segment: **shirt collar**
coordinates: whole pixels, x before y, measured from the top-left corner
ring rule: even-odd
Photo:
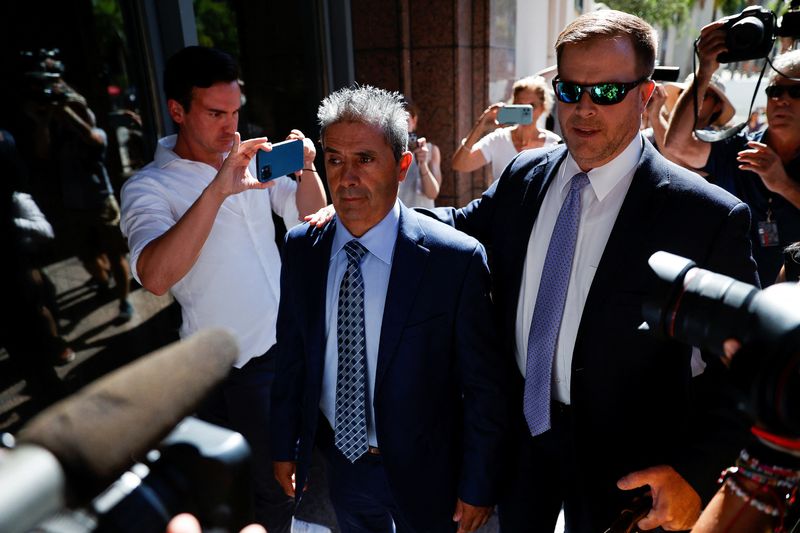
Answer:
[[[603,200],[625,177],[631,173],[638,163],[641,157],[643,149],[643,137],[638,133],[623,151],[616,157],[604,165],[593,169],[587,173],[591,187],[599,201]],[[582,171],[569,152],[559,175],[556,184],[562,191],[567,187],[572,177]]]
[[[177,140],[177,134],[173,134],[159,139],[154,158],[155,165],[159,168],[164,168],[177,161],[182,161],[190,163],[198,163],[211,166],[201,162],[182,158],[174,152],[174,150]],[[225,152],[222,157],[226,159],[229,152]]]
[[[173,134],[159,139],[154,158],[155,165],[160,168],[164,168],[174,161],[182,159],[174,152],[175,143],[176,145],[177,135]]]
[[[336,221],[336,230],[332,246],[331,257],[331,262],[348,241],[355,239],[361,244],[373,255],[388,265],[391,265],[392,257],[399,228],[400,210],[400,205],[397,199],[393,207],[380,222],[368,230],[365,234],[358,238],[354,238],[337,216]]]

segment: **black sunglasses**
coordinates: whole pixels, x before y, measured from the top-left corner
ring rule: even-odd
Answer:
[[[649,80],[646,76],[633,82],[604,82],[592,85],[583,85],[571,82],[561,80],[556,77],[552,82],[555,93],[559,101],[569,104],[573,104],[578,103],[584,91],[587,91],[592,102],[598,105],[612,105],[617,104],[623,100],[629,91],[642,83]]]
[[[765,87],[765,91],[768,98],[779,98],[783,96],[786,91],[788,94],[792,99],[796,99],[800,98],[800,85],[773,85]]]

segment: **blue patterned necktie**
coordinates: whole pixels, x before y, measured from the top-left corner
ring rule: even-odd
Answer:
[[[581,189],[589,183],[588,175],[581,172],[572,177],[569,192],[561,208],[552,233],[544,263],[528,339],[524,401],[524,414],[532,436],[539,435],[550,429],[551,389],[552,368],[566,299],[581,213]]]
[[[360,267],[360,262],[367,250],[357,240],[351,240],[344,247],[348,262],[346,270],[340,285],[337,320],[338,360],[335,411],[335,430],[334,441],[336,446],[351,463],[355,461],[368,450],[366,406],[366,352],[364,310],[364,285]]]

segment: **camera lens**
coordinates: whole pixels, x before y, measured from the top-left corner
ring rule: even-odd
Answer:
[[[744,18],[732,25],[728,31],[727,42],[729,50],[743,50],[757,46],[764,40],[764,25],[761,20],[752,16]]]

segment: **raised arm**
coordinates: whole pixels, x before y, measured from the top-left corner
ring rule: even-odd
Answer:
[[[664,140],[664,148],[669,153],[680,154],[680,158],[689,168],[698,169],[704,167],[708,160],[711,150],[711,145],[697,139],[693,132],[695,119],[695,104],[692,99],[697,95],[697,108],[699,108],[712,76],[719,66],[717,59],[718,54],[727,50],[725,43],[725,32],[722,28],[723,23],[716,21],[702,28],[697,47],[699,66],[692,81],[679,97],[674,108]]]
[[[246,171],[248,164],[260,148],[270,148],[266,138],[253,139],[240,143],[240,138],[237,132],[232,150],[215,177],[194,203],[172,227],[145,246],[138,258],[136,268],[141,283],[148,291],[161,295],[165,293],[188,273],[195,263],[209,235],[221,205],[228,196],[250,189],[262,189],[270,187],[271,183],[260,183]]]
[[[316,155],[316,150],[313,141],[305,137],[301,130],[293,129],[286,139],[299,139],[303,140],[304,146],[304,153],[303,168],[300,172],[296,173],[297,189],[296,196],[296,204],[300,219],[316,212],[326,205],[326,197],[323,185],[316,170],[314,162]]]
[[[418,139],[418,146],[414,151],[415,156],[420,169],[421,184],[422,192],[425,196],[431,199],[436,199],[439,193],[442,178],[440,166],[441,158],[440,152],[438,147],[432,143],[428,143],[424,136]]]
[[[475,143],[481,138],[488,129],[496,124],[496,118],[499,108],[503,107],[504,103],[494,103],[486,109],[453,155],[452,163],[453,171],[470,172],[478,169],[484,166],[488,163],[480,150],[474,147]]]

